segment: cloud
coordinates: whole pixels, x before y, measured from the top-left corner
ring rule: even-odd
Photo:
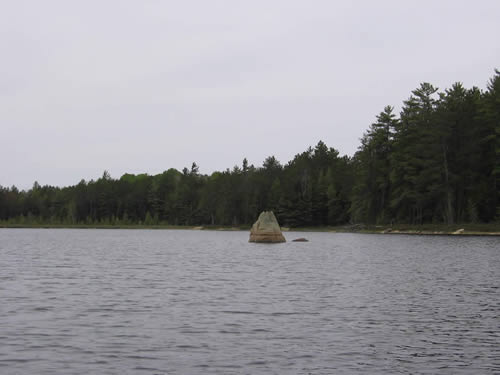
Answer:
[[[399,105],[421,81],[428,81],[443,89],[460,79],[467,86],[484,86],[500,59],[496,38],[500,33],[497,17],[500,5],[497,1],[423,1],[418,3],[353,1],[340,2],[320,1],[209,1],[174,1],[118,2],[17,1],[4,4],[0,18],[0,46],[3,52],[0,80],[0,158],[10,161],[0,166],[0,184],[29,187],[36,178],[41,183],[64,185],[76,183],[82,178],[98,178],[106,168],[115,176],[128,172],[158,173],[171,167],[181,169],[196,160],[205,174],[238,164],[245,157],[258,166],[268,155],[275,154],[283,163],[321,139],[342,153],[353,154],[363,133],[385,105]]]

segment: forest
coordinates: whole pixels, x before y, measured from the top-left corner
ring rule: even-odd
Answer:
[[[82,181],[75,185],[66,187],[42,186],[36,181],[29,190],[0,186],[0,224],[127,225],[210,225],[241,226],[251,224],[262,210],[273,210],[281,225],[289,227],[332,226],[357,223],[374,224],[423,224],[490,223],[500,220],[500,71],[496,70],[485,91],[474,87],[467,89],[459,82],[441,92],[430,83],[423,83],[410,94],[397,115],[392,106],[386,106],[364,134],[357,152],[352,156],[341,156],[337,150],[320,141],[283,165],[273,156],[267,157],[261,167],[251,166],[245,158],[239,166],[207,175],[200,174],[196,162],[181,171],[170,169],[158,175],[126,174],[115,180],[106,170],[98,180]]]

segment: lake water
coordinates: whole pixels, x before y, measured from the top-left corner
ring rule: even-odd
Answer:
[[[500,374],[500,237],[416,236],[285,232],[287,239],[307,237],[311,242],[267,245],[248,243],[248,232],[149,230],[98,230],[0,229],[0,374],[402,374]]]

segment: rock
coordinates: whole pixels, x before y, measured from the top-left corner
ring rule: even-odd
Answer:
[[[465,229],[459,229],[452,233],[452,234],[456,235],[460,234],[463,234],[464,230]]]
[[[305,238],[299,238],[292,240],[292,242],[307,242],[309,241]]]
[[[286,242],[279,225],[272,211],[265,211],[260,214],[258,219],[253,225],[250,232],[250,237],[249,242],[268,243],[275,243]]]

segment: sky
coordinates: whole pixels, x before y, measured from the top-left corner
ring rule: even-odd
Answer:
[[[363,134],[387,104],[399,111],[402,103],[421,82],[429,82],[443,90],[460,80],[467,87],[485,88],[495,69],[500,67],[500,0],[411,1],[229,0],[144,1],[110,0],[106,1],[0,0],[0,185],[29,189],[36,180],[42,185],[66,186],[98,178],[107,170],[115,179],[126,173],[157,174],[172,167],[181,170],[196,162],[205,175],[240,165],[245,157],[256,166],[260,166],[266,157],[273,155],[284,164],[321,140],[344,155],[353,155]]]

